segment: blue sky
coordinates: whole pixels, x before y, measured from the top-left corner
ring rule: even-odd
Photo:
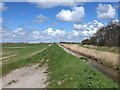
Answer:
[[[78,42],[93,35],[98,29],[106,25],[112,19],[113,19],[117,20],[118,10],[117,11],[118,5],[118,3],[116,2],[99,2],[73,3],[75,2],[67,3],[60,2],[58,3],[49,3],[47,2],[43,3],[19,2],[5,2],[7,3],[2,3],[2,7],[4,7],[1,9],[2,13],[2,17],[3,31],[2,33],[3,37],[3,41],[1,42],[42,42],[40,41],[46,42],[50,42],[69,41],[73,41]]]

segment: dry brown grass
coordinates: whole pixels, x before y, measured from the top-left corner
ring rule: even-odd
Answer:
[[[84,56],[89,57],[89,58],[97,60],[97,61],[106,65],[110,67],[112,67],[116,69],[120,69],[119,64],[120,66],[120,63],[118,63],[118,56],[120,55],[111,52],[107,52],[91,49],[82,47],[77,45],[71,44],[60,44],[63,46],[73,51],[83,55]]]
[[[113,47],[101,46],[88,45],[82,45],[83,47],[92,49],[96,49],[97,50],[110,52],[116,53],[120,53],[119,49],[120,51],[120,48],[118,47]]]

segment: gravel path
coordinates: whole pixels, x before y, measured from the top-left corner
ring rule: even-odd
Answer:
[[[3,83],[2,87],[5,88],[45,88],[47,85],[46,81],[47,79],[47,75],[48,74],[44,73],[47,69],[47,67],[48,69],[47,64],[43,65],[42,67],[38,67],[38,63],[37,65],[34,65],[30,67],[23,67],[19,69],[17,69],[13,71],[6,76],[3,77],[2,82]]]

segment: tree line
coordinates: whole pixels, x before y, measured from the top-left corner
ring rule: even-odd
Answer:
[[[120,22],[116,23],[111,23],[108,25],[97,30],[97,31],[93,36],[88,39],[83,40],[81,43],[84,45],[85,44],[90,45],[105,46],[110,46],[108,47],[115,46],[120,46],[120,39],[119,41],[120,37]]]

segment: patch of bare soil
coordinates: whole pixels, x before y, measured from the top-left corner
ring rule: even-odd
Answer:
[[[45,64],[41,67],[37,66],[39,65],[38,64],[34,65],[30,67],[23,67],[19,69],[17,69],[13,71],[6,76],[5,75],[2,79],[2,87],[5,88],[46,88],[47,84],[46,82],[47,78],[47,74],[45,73],[44,73],[47,69],[48,68],[47,64]]]

